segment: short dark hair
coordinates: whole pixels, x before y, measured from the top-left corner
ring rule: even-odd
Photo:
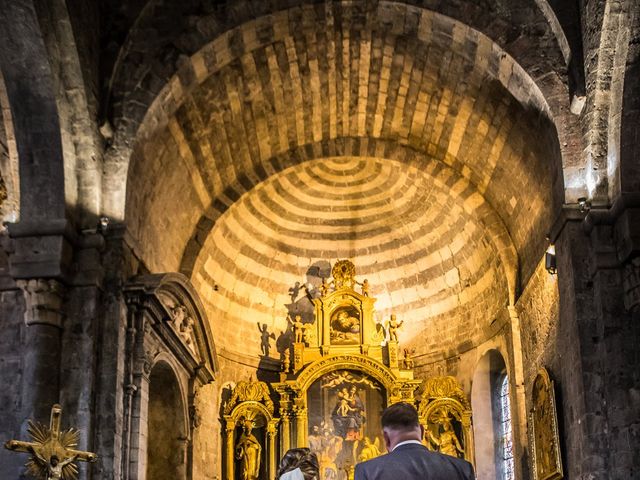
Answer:
[[[381,418],[382,429],[387,428],[400,431],[408,431],[420,426],[418,414],[414,406],[405,402],[399,402],[387,407],[383,412]]]
[[[293,470],[299,467],[305,479],[306,480],[317,480],[320,478],[319,469],[319,463],[316,454],[306,447],[304,448],[294,448],[287,451],[281,460],[277,474],[276,479],[285,473]]]

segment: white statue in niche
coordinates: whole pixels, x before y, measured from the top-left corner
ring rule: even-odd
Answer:
[[[173,328],[186,346],[192,351],[195,352],[195,346],[193,340],[193,336],[194,320],[188,313],[187,309],[184,305],[178,304],[170,310],[172,318],[170,324],[171,322]]]

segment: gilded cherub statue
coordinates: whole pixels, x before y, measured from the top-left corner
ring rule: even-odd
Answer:
[[[389,342],[398,342],[397,332],[403,325],[404,321],[398,322],[395,314],[391,314],[390,319],[387,326],[388,332]]]
[[[290,316],[287,317],[292,326],[294,334],[294,343],[302,343],[304,340],[304,325],[300,315],[296,315],[293,321]]]

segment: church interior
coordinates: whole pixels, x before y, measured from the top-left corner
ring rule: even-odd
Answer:
[[[471,461],[479,480],[640,479],[640,2],[629,0],[0,0],[0,444],[0,479],[275,480],[279,460],[289,448],[308,447],[318,455],[321,480],[353,480],[355,464],[385,454],[379,422],[384,407],[403,400],[417,407],[427,448]]]

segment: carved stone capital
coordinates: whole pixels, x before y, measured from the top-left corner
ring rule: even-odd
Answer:
[[[64,286],[56,280],[50,279],[32,279],[18,281],[18,285],[24,293],[26,306],[24,317],[26,325],[42,324],[62,328],[63,316],[62,308],[64,293]]]

